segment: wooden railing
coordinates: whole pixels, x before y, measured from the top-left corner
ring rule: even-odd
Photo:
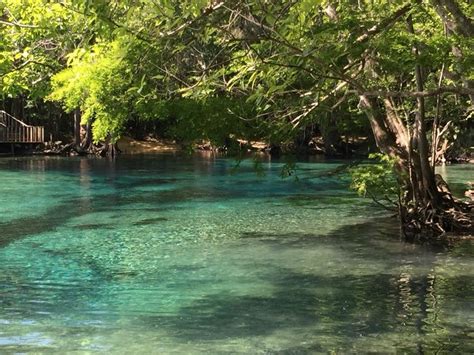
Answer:
[[[0,111],[0,143],[44,143],[44,127],[40,126],[31,126],[26,124],[12,116],[4,111]]]

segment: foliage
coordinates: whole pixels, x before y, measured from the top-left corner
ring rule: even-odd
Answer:
[[[79,44],[84,33],[79,32],[83,28],[76,15],[68,11],[58,3],[52,3],[39,0],[1,0],[0,5],[0,15],[2,14],[0,25],[0,98],[12,98],[26,93],[32,98],[42,98],[48,93],[50,76],[63,68],[64,53],[66,54]]]
[[[298,182],[299,178],[297,174],[297,165],[293,157],[286,157],[286,160],[280,172],[280,176],[284,178],[293,177]]]
[[[127,94],[133,84],[133,78],[130,74],[124,58],[126,53],[122,47],[123,43],[119,40],[109,43],[99,43],[93,46],[90,51],[78,50],[68,55],[69,67],[55,75],[52,79],[52,91],[48,97],[51,100],[61,101],[66,111],[71,111],[77,108],[81,108],[83,124],[93,121],[94,135],[94,141],[106,140],[109,136],[118,138],[122,127],[127,118],[128,113],[123,108],[124,101],[129,100]]]
[[[39,98],[47,96],[52,100],[60,102],[66,110],[81,109],[85,121],[94,121],[94,135],[96,140],[119,135],[129,118],[162,119],[169,112],[167,121],[176,116],[177,121],[170,130],[174,136],[186,139],[204,137],[221,142],[224,136],[243,130],[237,117],[249,119],[259,136],[277,142],[293,138],[301,128],[311,124],[332,125],[331,121],[325,122],[328,113],[338,109],[345,118],[337,121],[337,131],[347,135],[355,130],[366,133],[367,122],[356,117],[364,117],[349,89],[410,90],[414,88],[413,66],[418,62],[426,68],[426,87],[436,87],[441,66],[470,78],[473,74],[473,39],[456,35],[446,36],[432,5],[423,2],[407,3],[400,1],[339,1],[337,7],[330,1],[264,2],[252,0],[228,1],[204,1],[152,0],[132,1],[69,0],[58,3],[36,0],[5,0],[0,10],[11,25],[1,25],[0,55],[1,95],[12,97],[25,94]],[[362,40],[368,32],[408,3],[415,27],[415,34],[408,33],[403,17]],[[413,100],[398,100],[397,104],[408,113],[407,120],[413,120]],[[419,43],[423,48],[418,57],[414,56],[411,47]],[[188,127],[195,127],[197,131],[191,138]],[[49,79],[52,75],[53,89],[50,93]],[[452,51],[453,46],[459,49],[461,56]],[[243,108],[223,106],[236,103]],[[196,110],[193,119],[190,110]]]
[[[400,193],[400,187],[396,179],[396,176],[394,171],[395,163],[394,159],[386,155],[378,153],[368,155],[371,162],[359,165],[349,170],[352,180],[350,188],[358,193],[360,196],[369,197],[376,200],[386,200],[391,202],[395,199],[396,200]]]
[[[231,99],[223,97],[211,97],[203,100],[181,99],[169,100],[161,106],[161,112],[156,116],[167,122],[168,131],[166,133],[173,138],[183,142],[189,143],[199,140],[209,140],[214,144],[218,146],[229,145],[232,138],[244,138],[251,141],[265,135],[266,127],[259,122],[246,117],[252,117],[252,107],[244,101],[236,99]]]
[[[119,138],[129,121],[159,121],[165,134],[188,143],[202,138],[220,145],[231,145],[241,138],[251,140],[264,139],[270,143],[282,143],[300,136],[309,127],[317,126],[321,134],[329,137],[334,133],[347,138],[366,135],[370,124],[376,143],[382,152],[397,160],[399,180],[407,179],[409,169],[411,182],[403,181],[403,186],[421,190],[406,195],[425,202],[431,196],[435,196],[434,173],[429,163],[428,135],[451,121],[446,137],[456,138],[472,115],[468,110],[474,96],[474,25],[471,20],[472,7],[454,0],[387,1],[315,0],[290,1],[229,0],[68,0],[57,2],[34,0],[4,0],[1,5],[0,40],[0,93],[3,98],[25,96],[57,102],[68,112],[78,109],[82,112],[84,123],[93,124],[94,141]],[[357,190],[364,193],[382,192],[376,180],[389,184],[388,163],[383,158],[380,170],[375,166],[355,174]],[[438,88],[449,89],[435,94]]]

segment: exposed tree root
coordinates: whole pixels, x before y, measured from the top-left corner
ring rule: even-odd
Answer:
[[[453,197],[446,184],[438,184],[438,189],[441,195],[441,201],[436,208],[430,205],[423,207],[415,207],[407,208],[401,215],[402,228],[405,239],[409,241],[419,241],[423,242],[444,239],[448,238],[452,239],[456,237],[474,237],[474,202],[470,201],[462,201]]]
[[[104,157],[106,156],[113,157],[120,153],[116,143],[104,142],[105,143],[93,144],[92,143],[86,148],[73,143],[65,144],[59,141],[57,142],[47,142],[43,151],[44,154],[51,155],[79,156],[91,155]]]

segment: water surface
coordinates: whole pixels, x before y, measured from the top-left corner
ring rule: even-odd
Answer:
[[[399,240],[396,222],[371,204],[348,191],[346,178],[327,174],[339,166],[340,162],[299,162],[296,174],[284,180],[280,176],[283,162],[263,160],[255,169],[254,161],[244,161],[237,170],[232,159],[157,155],[131,158],[121,157],[117,160],[69,158],[12,158],[0,160],[0,353],[31,352],[184,353],[290,353],[346,352],[474,353],[474,249],[471,242],[463,242],[447,250],[403,243]],[[472,178],[473,166],[447,167],[443,173],[460,194],[466,181]]]

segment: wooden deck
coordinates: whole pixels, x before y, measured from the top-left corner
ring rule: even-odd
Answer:
[[[40,126],[34,126],[28,125],[12,116],[4,111],[0,111],[0,143],[44,143],[44,127]]]

